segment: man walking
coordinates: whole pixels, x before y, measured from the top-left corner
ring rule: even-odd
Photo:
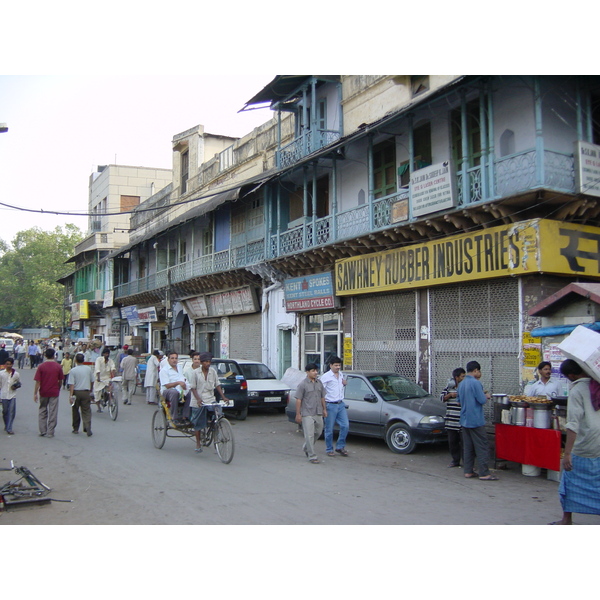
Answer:
[[[296,422],[302,425],[305,441],[303,446],[303,450],[311,463],[316,464],[320,462],[315,452],[314,446],[316,441],[320,436],[323,430],[323,417],[327,417],[327,409],[325,399],[325,390],[321,381],[317,380],[318,370],[317,364],[312,363],[308,363],[305,368],[307,376],[298,386],[296,390]]]
[[[330,370],[323,375],[320,380],[324,387],[325,391],[325,398],[327,405],[327,415],[325,419],[325,434],[326,454],[332,458],[337,453],[342,456],[347,457],[348,453],[345,447],[345,443],[349,428],[349,421],[346,406],[344,400],[344,390],[346,383],[346,379],[341,370],[342,363],[341,358],[334,356],[330,360]],[[339,424],[339,432],[335,452],[333,446],[333,434],[335,423]]]
[[[40,436],[45,436],[49,438],[54,437],[54,432],[57,422],[59,396],[62,382],[64,376],[61,366],[54,359],[55,352],[53,348],[48,348],[45,353],[46,360],[37,368],[34,378],[35,383],[34,396],[34,400],[37,404],[39,398],[39,426]]]
[[[568,359],[561,363],[560,371],[572,384],[569,391],[567,409],[566,440],[562,464],[563,470],[559,487],[559,492],[564,518],[551,524],[562,525],[572,525],[572,513],[600,514],[600,384],[590,378],[576,361]]]
[[[91,367],[84,365],[85,356],[80,352],[75,357],[76,365],[69,373],[69,381],[70,401],[72,408],[72,432],[78,435],[81,422],[83,420],[83,431],[86,432],[88,437],[92,436],[91,423],[91,392],[93,387],[94,377]]]
[[[466,376],[458,386],[458,401],[461,407],[460,422],[462,428],[463,450],[464,474],[465,478],[473,478],[477,477],[481,480],[499,480],[496,476],[490,473],[488,464],[489,458],[489,444],[485,424],[485,420],[483,412],[483,406],[489,398],[479,380],[481,376],[481,365],[476,361],[470,361],[466,366]],[[479,473],[474,473],[474,462],[476,456],[479,467]]]
[[[130,347],[122,360],[120,365],[120,369],[122,373],[122,378],[124,398],[124,404],[132,405],[132,397],[136,385],[137,367],[138,362],[137,358],[133,356],[134,350]]]
[[[37,364],[37,360],[39,352],[39,348],[35,342],[31,340],[28,350],[28,356],[30,360],[30,367],[31,369],[35,368]]]

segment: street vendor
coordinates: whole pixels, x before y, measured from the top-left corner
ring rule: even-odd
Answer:
[[[545,396],[549,399],[560,395],[560,386],[559,381],[551,377],[551,363],[547,361],[542,361],[537,367],[536,371],[538,378],[533,382],[528,383],[525,387],[524,394],[528,396]]]

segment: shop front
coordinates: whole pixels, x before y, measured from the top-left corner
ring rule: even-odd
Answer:
[[[529,326],[527,310],[540,298],[553,292],[565,276],[598,277],[600,229],[540,219],[536,219],[443,238],[381,252],[336,261],[334,276],[336,296],[347,298],[350,317],[344,329],[344,335],[351,348],[354,369],[391,370],[416,381],[435,395],[443,389],[453,369],[475,359],[482,365],[484,387],[491,392],[517,394],[521,392],[525,357],[523,336]],[[486,406],[488,422],[492,420],[493,406]]]

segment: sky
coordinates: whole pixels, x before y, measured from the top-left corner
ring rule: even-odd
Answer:
[[[172,168],[172,136],[200,124],[210,133],[242,137],[275,115],[269,108],[239,112],[245,103],[273,79],[276,75],[207,74],[199,72],[184,79],[180,76],[123,76],[89,75],[0,76],[0,123],[6,123],[9,131],[0,134],[0,203],[28,210],[19,210],[0,205],[0,238],[9,243],[16,232],[34,227],[49,231],[70,222],[87,231],[87,217],[45,214],[50,211],[81,213],[87,212],[89,176],[100,165],[112,164],[164,168]]]

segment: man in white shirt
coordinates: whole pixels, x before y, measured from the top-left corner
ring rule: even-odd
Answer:
[[[132,398],[136,383],[138,359],[133,354],[134,352],[132,348],[128,348],[126,356],[121,360],[120,369],[122,376],[122,385],[124,397],[124,404],[132,405]]]
[[[341,359],[336,356],[330,357],[330,370],[321,376],[320,380],[325,389],[325,395],[327,414],[325,418],[325,434],[326,454],[332,458],[336,453],[347,458],[348,453],[345,447],[345,443],[349,428],[349,422],[344,399],[344,391],[346,383],[346,378],[341,371]],[[333,431],[336,422],[339,426],[339,434],[336,444],[335,453],[333,446]]]
[[[169,352],[167,359],[167,364],[160,367],[159,377],[161,385],[161,392],[165,399],[170,404],[171,418],[175,424],[183,424],[183,421],[189,418],[190,412],[190,397],[191,395],[189,383],[186,379],[178,363],[178,353],[174,352]],[[179,418],[179,401],[182,393],[184,397],[184,405],[182,411],[182,422]]]

